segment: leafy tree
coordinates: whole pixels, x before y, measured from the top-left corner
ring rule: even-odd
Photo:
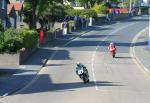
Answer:
[[[102,13],[102,14],[106,14],[107,8],[106,4],[102,3],[103,4],[95,4],[93,8],[92,9],[96,11],[97,14]]]
[[[118,0],[109,0],[110,3],[118,4],[120,1]]]
[[[94,6],[95,3],[99,3],[98,4],[102,2],[103,1],[105,0],[69,0],[67,1],[74,2],[80,2],[86,7],[84,8],[89,8]],[[90,4],[90,5],[89,6],[89,4]]]
[[[0,31],[2,31],[2,27],[3,29],[2,24],[2,23],[0,21]]]
[[[49,14],[47,13],[51,13],[51,11],[53,11],[56,6],[55,4],[58,4],[63,2],[63,0],[26,0],[25,3],[25,7],[24,12],[26,13],[24,13],[26,16],[26,21],[30,21],[29,24],[30,22],[30,27],[32,28],[36,28],[36,20],[40,18],[44,18],[44,17]]]

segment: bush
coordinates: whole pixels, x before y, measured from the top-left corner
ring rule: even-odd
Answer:
[[[4,42],[3,38],[4,40],[4,36],[1,32],[0,37],[0,52],[3,52],[4,50]]]
[[[34,31],[35,30],[31,30],[25,29],[27,30],[24,30],[23,44],[23,47],[27,49],[28,47],[28,49],[33,47],[37,44],[38,36],[38,32]]]
[[[22,41],[22,36],[21,36],[19,31],[12,29],[8,29],[2,34],[3,36],[2,35],[3,41],[3,46],[2,51],[9,53],[12,52],[17,52],[17,50],[20,50],[22,46],[23,40]]]
[[[0,33],[2,30],[2,23],[0,21]]]
[[[38,33],[34,31],[30,30],[21,30],[11,29],[7,29],[5,32],[0,35],[0,53],[5,53],[3,52],[10,53],[15,53],[19,51],[20,49],[25,48],[30,48],[34,46],[37,42],[38,37]]]
[[[69,9],[65,10],[67,15],[72,16],[80,16],[80,15],[82,11],[83,10],[76,10],[72,9]]]
[[[83,9],[80,15],[81,17],[85,17],[85,16],[89,18],[92,17],[97,17],[97,14],[95,10],[87,9],[84,10]]]
[[[68,23],[69,27],[69,31],[73,31],[71,30],[75,29],[75,22],[72,20],[71,19]]]
[[[85,16],[88,17],[96,17],[97,15],[97,13],[93,10],[89,9],[79,10],[71,9],[67,9],[66,12],[66,14],[70,16],[74,16],[85,17]]]
[[[106,14],[107,10],[107,8],[106,4],[102,3],[102,4],[97,5],[99,4],[95,4],[93,8],[92,9],[96,11],[97,14]]]

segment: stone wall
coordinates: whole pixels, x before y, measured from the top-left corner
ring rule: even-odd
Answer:
[[[14,66],[19,65],[25,62],[29,57],[30,56],[36,51],[36,48],[34,48],[30,49],[24,50],[14,54],[7,54],[9,53],[0,54],[0,65],[3,66]]]

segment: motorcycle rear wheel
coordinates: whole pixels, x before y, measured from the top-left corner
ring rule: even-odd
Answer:
[[[115,58],[115,54],[113,54],[112,57]]]

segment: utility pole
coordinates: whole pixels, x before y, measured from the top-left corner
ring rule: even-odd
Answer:
[[[132,11],[132,0],[130,0],[129,7],[129,15],[131,15]]]

